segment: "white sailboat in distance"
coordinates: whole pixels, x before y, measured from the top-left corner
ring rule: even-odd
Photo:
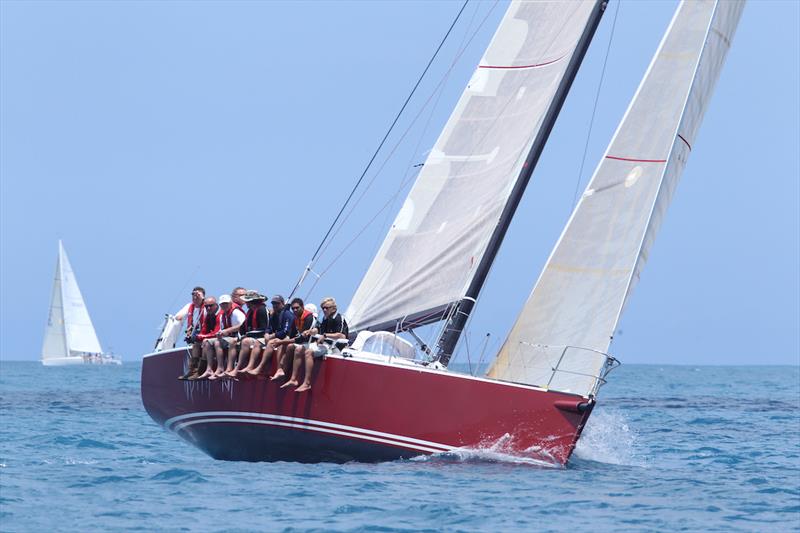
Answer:
[[[59,241],[59,250],[46,330],[42,350],[42,363],[46,366],[58,366],[80,364],[121,364],[121,358],[103,352],[68,258],[61,241]]]

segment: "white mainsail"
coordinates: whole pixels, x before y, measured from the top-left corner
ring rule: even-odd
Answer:
[[[644,265],[684,167],[743,9],[744,1],[682,1],[638,91],[587,188],[545,266],[529,298],[487,376],[536,385],[582,394],[590,394],[606,360],[605,355],[621,314]]]
[[[444,310],[464,296],[526,160],[530,148],[541,128],[569,64],[577,53],[576,49],[598,1],[512,1],[486,52],[427,159],[411,191],[356,292],[346,314],[352,329],[393,329],[397,322],[422,324],[442,319]]]
[[[102,350],[68,258],[61,242],[59,240],[59,252],[48,321],[46,329],[42,352],[42,361],[73,357],[79,358],[84,354],[100,354]]]

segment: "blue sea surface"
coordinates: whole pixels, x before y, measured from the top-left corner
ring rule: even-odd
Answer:
[[[754,367],[623,366],[612,374],[568,467],[541,467],[488,448],[380,464],[243,463],[215,461],[157,426],[143,410],[139,393],[140,364],[128,362],[122,367],[76,367],[46,368],[35,362],[4,362],[0,364],[0,530],[5,531],[271,531],[275,530],[458,531],[800,531],[800,367]]]

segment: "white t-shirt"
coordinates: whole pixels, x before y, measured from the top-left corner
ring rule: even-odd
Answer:
[[[244,312],[237,308],[232,312],[231,317],[231,326],[240,326],[245,322],[246,316]]]
[[[186,316],[188,314],[191,303],[192,302],[188,303],[175,314],[175,318],[178,320],[183,320]],[[200,319],[200,314],[203,309],[201,304],[201,306],[194,307],[192,324],[197,325]]]

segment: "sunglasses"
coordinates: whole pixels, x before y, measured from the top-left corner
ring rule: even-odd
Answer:
[[[292,310],[295,311],[299,311],[301,308],[298,306],[292,306]]]

